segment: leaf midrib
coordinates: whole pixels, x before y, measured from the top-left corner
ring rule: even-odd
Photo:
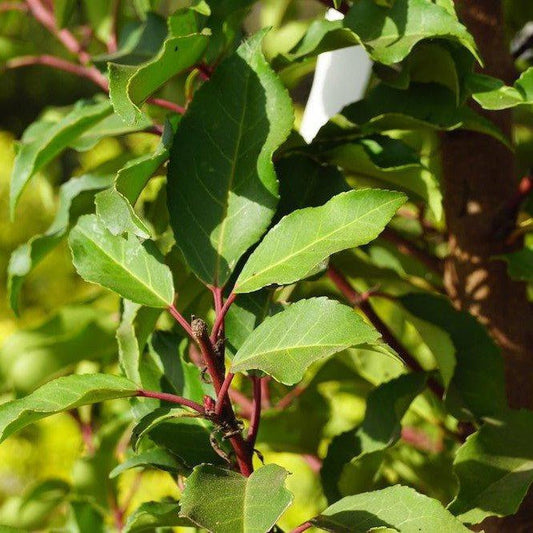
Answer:
[[[122,270],[128,274],[134,279],[139,282],[142,286],[146,288],[162,302],[166,307],[169,305],[163,297],[159,293],[155,291],[154,287],[146,284],[142,279],[137,277],[134,273],[127,269],[112,256],[86,233],[79,226],[77,230],[81,233],[91,242],[107,257],[114,263],[119,266]],[[144,259],[146,265],[146,256]],[[138,244],[142,247],[140,243]],[[124,250],[124,247],[121,248]]]
[[[400,198],[394,198],[368,211],[362,216],[341,227],[340,227],[318,239],[301,248],[295,252],[285,256],[280,260],[270,265],[266,268],[254,274],[246,279],[239,285],[235,288],[238,288],[243,285],[271,270],[285,263],[294,257],[304,253],[309,248],[323,241],[328,239],[333,235],[356,223],[360,223],[363,218],[367,217],[372,213],[387,206],[392,203],[397,202]]]

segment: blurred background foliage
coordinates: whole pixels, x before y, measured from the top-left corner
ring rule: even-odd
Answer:
[[[74,176],[105,166],[118,168],[128,158],[155,150],[158,138],[145,132],[101,140],[87,152],[67,151],[60,159],[47,166],[27,188],[18,207],[16,222],[9,222],[8,188],[17,140],[27,126],[43,114],[61,112],[60,108],[99,91],[85,80],[42,66],[2,71],[0,87],[0,344],[0,392],[5,399],[26,394],[51,378],[72,371],[83,372],[116,366],[115,330],[119,317],[119,299],[81,280],[74,272],[66,245],[59,246],[30,274],[22,291],[22,315],[17,319],[10,310],[6,298],[6,269],[12,250],[49,226],[57,209],[59,186]],[[60,479],[76,486],[79,494],[104,494],[103,504],[127,509],[126,514],[144,501],[179,495],[179,490],[167,473],[127,471],[118,478],[118,503],[106,501],[109,469],[125,458],[126,449],[120,444],[129,421],[122,418],[123,406],[120,401],[107,403],[98,414],[99,425],[94,435],[87,435],[86,419],[63,414],[42,421],[0,445],[0,525],[16,525],[31,530],[64,526],[69,509],[59,506],[50,489],[40,503],[23,506],[24,497],[42,480],[58,480],[54,490],[61,492]],[[266,412],[258,444],[267,461],[276,462],[292,473],[287,486],[295,495],[295,502],[280,524],[285,527],[293,527],[323,509],[326,501],[318,475],[315,452],[323,456],[331,439],[357,426],[363,418],[366,398],[373,386],[402,373],[402,366],[383,352],[352,350],[314,369],[298,402],[285,410]],[[445,502],[451,499],[457,485],[450,472],[456,443],[447,434],[447,426],[435,417],[436,405],[426,393],[416,400],[405,421],[412,433],[410,443],[401,441],[389,450],[378,479],[372,480],[374,488],[401,481]],[[270,59],[289,51],[303,35],[313,19],[325,12],[324,6],[312,0],[264,0],[256,3],[244,22],[245,32],[271,25],[273,29],[264,40],[265,54]],[[64,56],[65,52],[49,33],[28,15],[12,11],[0,14],[0,65],[14,56],[41,53]],[[419,275],[421,266],[380,242],[368,247],[366,258],[383,267],[381,279],[358,280],[360,290],[378,282],[389,292],[401,292],[403,284]],[[431,366],[432,356],[418,331],[396,307],[382,301],[379,310],[405,345]],[[515,113],[515,135],[520,173],[533,166],[533,110],[522,106]],[[533,17],[533,5],[529,2],[506,0],[510,39]],[[299,122],[312,80],[312,72],[292,88]],[[185,77],[177,77],[163,89],[161,96],[181,102],[185,91]],[[190,4],[185,1],[159,0],[151,4],[163,16]],[[98,16],[78,4],[70,20],[73,25]],[[142,210],[157,206],[158,188],[154,184],[140,202]],[[306,295],[327,292],[331,288],[303,282],[297,290]],[[111,2],[93,2],[105,10],[97,28],[105,36]],[[135,18],[139,2],[123,0],[123,18]],[[108,468],[98,458],[98,451],[113,446],[113,465]],[[292,435],[291,453],[276,446],[278,434]],[[101,40],[91,38],[90,54],[97,55],[107,51]],[[43,342],[38,333],[43,329],[56,332],[55,343]],[[414,138],[408,141],[415,145],[429,142],[428,154],[432,154],[431,141]],[[78,304],[92,301],[92,314]],[[273,401],[284,394],[273,385]],[[437,477],[442,481],[436,486],[432,481]]]

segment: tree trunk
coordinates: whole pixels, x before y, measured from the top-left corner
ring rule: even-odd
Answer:
[[[515,174],[513,153],[496,140],[480,134],[461,131],[445,134],[442,138],[443,177],[445,196],[444,206],[448,225],[450,254],[445,267],[445,286],[448,294],[457,307],[469,311],[484,323],[500,346],[505,360],[508,401],[513,408],[533,408],[533,310],[527,299],[525,284],[511,281],[507,275],[505,263],[492,257],[510,251],[505,242],[509,231],[514,225],[516,211],[508,208],[517,192],[519,179]],[[505,38],[501,0],[456,0],[459,17],[474,36],[485,63],[484,72],[510,82],[514,76],[512,61]],[[533,499],[530,494],[516,516],[503,519],[488,519],[481,525],[486,532],[533,532]],[[511,136],[511,113],[506,111],[487,115],[506,135]]]

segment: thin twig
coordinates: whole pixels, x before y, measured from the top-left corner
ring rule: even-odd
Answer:
[[[223,325],[225,317],[230,307],[235,300],[237,295],[235,293],[231,293],[222,307],[216,318],[210,337],[212,342],[216,341],[219,333]]]
[[[205,411],[203,406],[193,401],[183,397],[171,394],[155,391],[150,391],[141,389],[136,392],[136,396],[141,397],[152,398],[160,400],[185,406],[190,408],[194,410],[203,415],[205,415]]]
[[[176,308],[173,303],[167,308],[169,313],[173,316],[191,338],[195,339],[192,329],[190,325],[187,321]]]
[[[312,527],[312,523],[310,522],[305,522],[296,528],[291,531],[291,533],[301,533],[311,528]]]
[[[275,406],[276,409],[282,410],[286,408],[298,397],[306,390],[306,387],[301,385],[297,385],[284,396],[279,400]]]
[[[28,8],[24,3],[20,2],[4,2],[0,4],[0,13],[4,12],[13,11],[27,12]]]
[[[252,450],[254,449],[258,433],[260,423],[261,413],[261,402],[262,398],[261,385],[261,378],[256,376],[252,376],[253,390],[253,409],[248,434],[247,441],[249,445]]]
[[[269,409],[271,406],[271,399],[270,388],[271,376],[266,376],[261,379],[261,388],[262,400],[263,408]]]
[[[29,66],[38,65],[43,65],[67,72],[77,76],[85,78],[90,80],[106,92],[109,90],[107,79],[96,69],[84,66],[62,59],[58,57],[44,54],[37,56],[23,56],[14,58],[7,61],[5,65],[5,69],[12,69]]]
[[[337,270],[334,266],[330,265],[328,269],[328,276],[343,295],[352,305],[357,306],[366,316],[382,336],[384,340],[392,349],[396,351],[407,366],[414,372],[424,372],[424,370],[416,359],[411,355],[377,314],[372,307],[369,301],[361,301],[361,296],[359,292],[354,289],[341,272]],[[434,392],[436,396],[442,399],[444,395],[444,388],[431,377],[428,381],[428,387]]]
[[[216,416],[220,416],[226,402],[226,396],[228,392],[230,386],[235,374],[228,372],[217,396],[215,411]]]

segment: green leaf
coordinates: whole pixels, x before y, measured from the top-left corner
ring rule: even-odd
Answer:
[[[84,360],[108,362],[116,352],[116,344],[114,336],[115,322],[110,314],[88,306],[69,306],[63,308],[42,324],[32,328],[21,328],[8,337],[0,350],[0,367],[16,390],[23,392],[30,392],[56,374]]]
[[[380,84],[376,87],[363,99],[350,105],[343,109],[342,115],[358,128],[361,133],[367,134],[398,129],[405,130],[429,128],[448,131],[455,130],[461,128],[486,134],[492,136],[504,144],[509,145],[509,141],[499,129],[490,121],[479,115],[467,106],[457,106],[455,94],[446,87],[433,83],[411,83],[407,91]],[[322,130],[328,130],[326,125]]]
[[[56,0],[53,5],[55,22],[58,29],[62,29],[67,25],[76,5],[76,0]]]
[[[466,80],[467,88],[472,92],[472,96],[484,109],[493,110],[500,110],[533,103],[533,66],[521,74],[519,78],[512,87],[506,86],[501,80],[488,76],[480,74],[470,74]]]
[[[83,204],[87,202],[87,193],[108,187],[111,183],[112,177],[89,174],[73,178],[61,186],[59,193],[59,207],[53,222],[44,234],[34,236],[26,243],[21,245],[12,253],[8,268],[8,291],[11,307],[17,315],[19,310],[19,297],[22,286],[27,275],[59,244],[66,233],[70,224],[74,221],[81,211],[85,211]],[[91,201],[93,195],[89,194]]]
[[[81,277],[87,281],[99,284],[118,293],[123,297],[150,307],[166,307],[172,304],[174,297],[172,275],[155,247],[147,243],[141,244],[135,235],[129,234],[125,237],[112,235],[95,215],[88,215],[80,218],[77,224],[71,232],[69,238],[74,265]]]
[[[390,8],[380,6],[373,0],[359,0],[353,4],[344,20],[344,25],[353,31],[371,56],[373,60],[385,64],[393,64],[402,61],[411,51],[416,44],[425,39],[445,39],[459,44],[468,50],[481,63],[473,37],[454,15],[444,8],[429,0],[396,0]]]
[[[155,448],[131,457],[113,469],[110,474],[110,478],[114,478],[118,476],[122,473],[133,468],[144,467],[154,467],[158,469],[174,473],[186,471],[178,459],[178,458],[166,450]]]
[[[256,242],[267,228],[276,208],[278,187],[272,159],[273,153],[288,136],[293,120],[292,106],[286,91],[261,54],[262,32],[242,44],[236,52],[218,67],[210,80],[199,89],[178,127],[171,153],[167,187],[169,212],[177,243],[191,268],[203,282],[216,286],[223,286],[227,281],[238,260],[250,246]]]
[[[455,415],[482,417],[495,415],[506,408],[505,385],[503,361],[500,351],[484,327],[471,315],[466,312],[456,310],[448,300],[442,297],[427,293],[412,293],[399,298],[401,305],[411,314],[444,330],[450,337],[455,347],[456,355],[456,367],[446,400],[450,407],[458,401],[460,405],[454,407],[461,410]]]
[[[83,375],[73,375],[59,378],[44,385],[26,397],[0,405],[0,442],[26,426],[48,416],[81,406],[118,398],[129,397],[136,394],[137,388],[134,383],[122,377],[105,374],[85,374]]]
[[[343,495],[355,493],[361,482],[362,472],[366,472],[363,477],[372,479],[381,464],[382,458],[382,451],[394,445],[399,440],[401,433],[401,421],[413,401],[424,389],[427,377],[424,373],[402,375],[377,387],[368,395],[365,417],[361,426],[354,431],[342,434],[333,441],[326,457],[321,474],[326,490],[328,501],[334,501]],[[353,480],[357,480],[355,486]]]
[[[66,525],[64,533],[106,533],[104,517],[101,510],[92,502],[80,501],[70,501],[71,515]]]
[[[152,60],[139,66],[120,65],[112,63],[108,63],[110,88],[110,98],[115,110],[122,118],[126,124],[137,124],[144,119],[140,106],[158,89],[173,77],[198,62],[207,48],[208,40],[208,34],[203,33],[179,37],[173,37],[165,41],[161,50]]]
[[[171,500],[158,502],[153,501],[145,502],[138,507],[132,514],[130,514],[123,530],[123,533],[133,533],[150,532],[158,530],[158,528],[171,527],[188,527],[193,525],[188,519],[179,516],[180,508],[179,503]]]
[[[83,0],[83,6],[85,14],[89,22],[91,27],[94,31],[97,38],[106,44],[109,40],[113,25],[112,18],[112,13],[113,5],[109,3],[109,0]]]
[[[23,190],[33,175],[63,151],[76,138],[112,112],[112,108],[109,102],[96,103],[89,101],[79,101],[70,112],[56,124],[50,126],[44,131],[30,141],[22,143],[15,159],[12,175],[10,197],[10,207],[11,217],[14,217],[16,205]]]
[[[449,533],[466,533],[470,531],[464,526],[436,500],[423,495],[410,488],[397,485],[383,489],[346,497],[332,505],[311,521],[316,526],[322,529],[336,533],[363,533],[380,528],[389,528],[402,533],[416,533],[434,531],[439,531]]]
[[[509,275],[512,279],[529,282],[533,282],[533,248],[525,248],[516,252],[498,256],[497,257],[504,260],[508,263],[508,271]]]
[[[262,370],[284,384],[291,385],[301,380],[306,369],[314,362],[354,345],[375,342],[379,335],[372,327],[368,325],[349,307],[327,298],[315,298],[291,304],[286,310],[266,319],[246,340],[234,357],[231,367],[231,372],[240,372],[257,369]]]
[[[274,463],[257,469],[248,479],[238,473],[208,465],[202,465],[196,468],[187,480],[181,501],[181,515],[186,517],[199,526],[216,533],[266,533],[271,529],[292,500],[292,495],[285,487],[285,482],[288,472]],[[204,497],[208,494],[209,498]]]
[[[169,148],[172,142],[173,133],[171,124],[167,122],[159,145],[153,153],[147,154],[130,161],[122,168],[117,173],[113,187],[97,195],[95,199],[96,212],[107,228],[115,236],[129,231],[143,238],[149,238],[149,231],[134,211],[133,207],[151,177],[168,158]]]
[[[489,516],[504,516],[516,513],[533,480],[533,415],[532,411],[509,411],[494,420],[489,420],[460,447],[455,456],[454,465],[455,474],[459,480],[459,491],[455,499],[449,506],[449,510],[465,523],[476,524]]]
[[[365,244],[376,238],[406,199],[402,193],[381,190],[365,189],[339,194],[321,207],[301,209],[283,218],[275,227],[271,229],[247,261],[237,280],[234,291],[238,293],[254,291],[271,284],[288,284],[306,277],[323,261],[336,252]]]

